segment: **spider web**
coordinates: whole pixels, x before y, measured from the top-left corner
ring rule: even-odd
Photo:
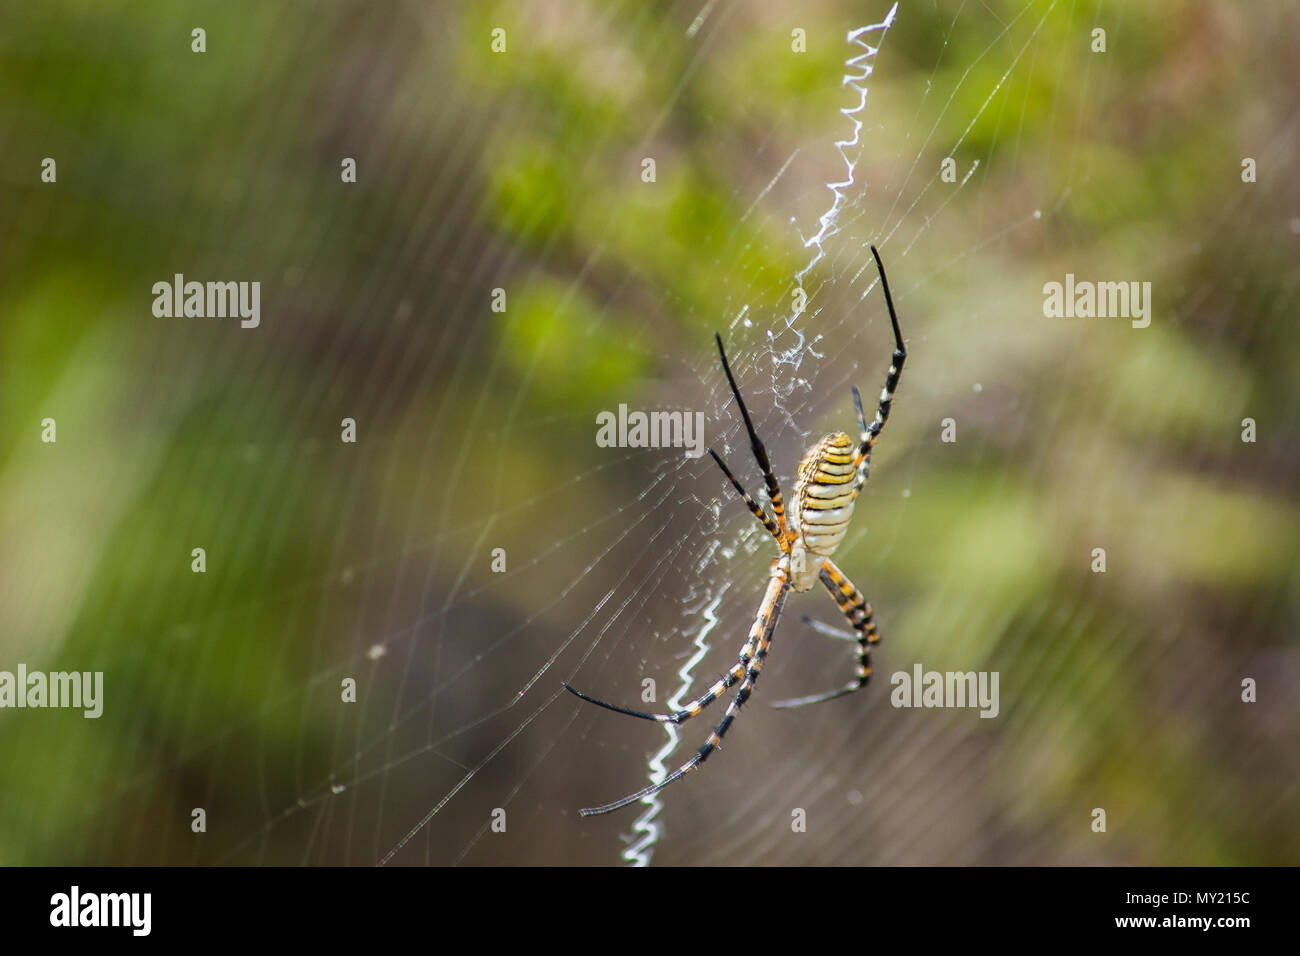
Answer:
[[[1212,457],[1217,484],[1231,488],[1244,396],[1228,401],[1219,438],[1155,393],[1224,372],[1206,354],[1234,342],[1227,380],[1246,396],[1255,351],[1227,328],[1242,301],[1261,302],[1260,337],[1295,309],[1295,275],[1275,293],[1194,278],[1217,234],[1293,228],[1267,211],[1295,191],[1213,192],[1190,239],[1136,230],[1099,252],[1098,225],[1124,219],[1096,184],[1113,182],[1114,152],[1092,148],[1134,67],[1123,44],[1146,45],[1161,23],[1096,2],[834,4],[791,20],[780,6],[704,2],[664,11],[641,5],[500,4],[474,14],[410,5],[382,29],[343,14],[305,29],[302,49],[337,52],[336,79],[286,98],[280,119],[339,101],[338,118],[288,126],[315,131],[330,156],[365,149],[359,187],[315,237],[258,237],[223,220],[226,273],[253,269],[240,244],[275,248],[281,322],[254,351],[216,344],[213,378],[252,382],[285,420],[203,432],[186,461],[208,496],[236,510],[250,500],[218,491],[232,459],[258,473],[255,509],[209,519],[271,584],[244,592],[232,581],[185,606],[155,608],[166,677],[140,677],[161,703],[126,722],[130,770],[104,773],[105,796],[71,824],[83,855],[107,861],[336,864],[1295,862],[1294,723],[1266,702],[1245,718],[1234,707],[1240,676],[1277,672],[1294,691],[1300,668],[1276,629],[1289,610],[1269,555],[1289,554],[1295,509],[1234,564],[1168,569],[1158,536],[1124,539],[1096,511],[1145,478],[1190,510],[1205,502],[1250,527],[1287,495],[1269,482],[1297,464],[1274,445],[1246,482],[1273,505],[1211,499],[1165,456]],[[576,812],[660,781],[701,744],[729,697],[681,727],[631,720],[575,701],[560,683],[636,708],[675,710],[734,662],[760,600],[773,545],[709,461],[673,449],[596,447],[596,412],[629,408],[705,413],[706,436],[754,495],[762,485],[710,340],[716,327],[787,494],[802,449],[826,430],[855,430],[849,386],[876,395],[893,345],[868,243],[875,242],[889,270],[910,360],[838,563],[872,601],[884,640],[872,657],[878,679],[859,695],[798,712],[770,712],[767,702],[841,685],[852,656],[799,621],[842,622],[822,591],[791,596],[754,696],[705,768],[625,813],[583,820]],[[1067,273],[1169,280],[1152,335],[1174,364],[1117,323],[1088,326],[1041,318],[1041,284]],[[1002,672],[1001,716],[891,708],[889,675],[914,666]],[[1217,569],[1218,598],[1254,592],[1262,602],[1225,651],[1225,621],[1166,613]],[[1295,153],[1295,106],[1262,106],[1252,155],[1277,170]],[[1183,40],[1187,50],[1254,49],[1265,29],[1217,15]],[[146,832],[149,798],[179,817],[201,804],[214,822],[203,843]],[[211,665],[236,682],[231,706],[190,703],[187,691]],[[1107,449],[1152,406],[1157,439]],[[158,386],[200,415],[206,400],[167,374]],[[1093,840],[1088,814],[1099,805],[1112,813],[1112,841]],[[330,258],[350,229],[366,249],[340,269]],[[491,26],[508,26],[509,52],[485,63]],[[1182,836],[1201,821],[1237,811],[1253,820]],[[335,451],[339,417],[356,417],[362,439]],[[1179,520],[1151,502],[1134,514],[1169,530]],[[1089,549],[1107,545],[1110,577],[1089,574]],[[809,27],[806,75],[789,31]],[[1271,408],[1275,430],[1298,411],[1294,397]],[[317,501],[329,518],[297,516],[298,497]],[[278,144],[277,123],[262,112],[256,135]],[[1242,150],[1214,143],[1232,175]],[[1106,27],[1109,53],[1090,51],[1094,28]],[[1173,674],[1161,663],[1175,646],[1186,665]],[[960,436],[950,448],[938,435],[948,417]],[[657,161],[656,182],[640,179],[645,156]],[[304,206],[339,201],[319,186]],[[90,821],[120,822],[97,839]],[[289,7],[274,27],[299,29]]]

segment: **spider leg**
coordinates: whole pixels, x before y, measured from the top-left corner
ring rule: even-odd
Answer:
[[[844,631],[826,624],[809,616],[804,615],[801,619],[802,623],[818,633],[839,640],[857,641],[857,633]]]
[[[870,646],[879,641],[879,635],[875,626],[871,607],[852,583],[829,558],[823,562],[820,580],[835,599],[840,608],[856,632],[857,647],[857,676],[853,681],[835,690],[820,694],[772,703],[773,708],[788,709],[826,701],[854,692],[867,684],[871,674],[869,658]],[[825,633],[841,638],[846,636],[822,624]]]
[[[783,540],[788,539],[789,531],[785,516],[782,492],[778,481],[773,471],[764,445],[757,434],[730,367],[720,334],[714,333],[725,374],[737,403],[750,439],[753,453],[762,471],[772,508]]]
[[[748,493],[713,448],[709,448],[710,454],[754,515],[777,540],[784,550],[788,550],[788,545],[776,523]]]
[[[658,722],[680,724],[698,714],[723,692],[741,679],[753,654],[758,632],[753,632],[742,650],[737,663],[703,695],[677,711],[670,713],[644,712],[609,703],[590,696],[565,683],[564,688],[581,699],[614,712]],[[710,448],[709,453],[753,514],[777,541],[783,551],[789,551],[789,544],[783,530],[749,494],[714,449]],[[723,351],[723,363],[752,439],[755,444],[755,453],[767,477],[772,476],[764,447],[755,433],[747,411],[737,390]],[[774,498],[774,509],[783,523],[779,485]],[[718,336],[720,352],[723,347]]]
[[[663,723],[681,724],[700,713],[722,693],[743,677],[753,656],[758,637],[757,632],[751,634],[741,651],[737,663],[704,694],[672,713],[643,712],[602,701],[579,691],[566,682],[562,685],[568,691],[583,700],[614,712]]]
[[[789,577],[779,559],[776,563],[763,601],[751,630],[751,640],[758,638],[753,658],[749,663],[739,690],[718,725],[693,757],[662,781],[612,803],[598,807],[581,809],[581,816],[600,815],[621,809],[658,792],[697,768],[717,749],[739,710],[749,698],[769,649],[774,631],[790,587]]]
[[[871,451],[888,418],[906,356],[906,352],[886,274],[877,250],[873,244],[871,250],[878,268],[896,342],[885,384],[880,394],[876,416],[869,426],[866,422],[859,392],[855,385],[852,390],[861,431],[860,443],[857,458],[858,471],[854,486],[855,496],[866,483],[869,473]]]

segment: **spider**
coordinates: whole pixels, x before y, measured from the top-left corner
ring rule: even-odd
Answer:
[[[765,594],[737,663],[704,694],[674,713],[647,713],[601,701],[564,684],[566,689],[583,700],[618,713],[665,723],[681,724],[695,716],[739,680],[740,686],[720,722],[694,756],[662,781],[607,805],[580,810],[582,817],[614,812],[656,793],[698,768],[720,744],[742,706],[749,699],[766,657],[788,593],[809,591],[819,579],[854,629],[857,646],[856,676],[847,684],[828,692],[774,703],[773,707],[790,708],[831,700],[856,691],[867,684],[870,678],[869,649],[880,640],[869,603],[831,559],[847,531],[856,499],[868,479],[871,451],[887,420],[906,355],[905,348],[883,264],[876,248],[872,246],[895,338],[895,347],[874,420],[868,426],[857,386],[851,388],[861,433],[855,450],[851,437],[842,431],[828,434],[807,450],[799,466],[791,510],[787,516],[781,488],[737,386],[720,335],[715,336],[723,368],[749,436],[752,451],[761,470],[771,506],[771,515],[747,491],[712,447],[709,453],[758,521],[776,541],[780,553],[772,563]],[[806,618],[818,631],[840,637],[846,635]]]

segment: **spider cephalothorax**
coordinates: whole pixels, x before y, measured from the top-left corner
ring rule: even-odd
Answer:
[[[709,452],[752,513],[775,539],[780,552],[773,562],[765,594],[737,663],[705,693],[674,713],[646,713],[610,704],[579,692],[566,683],[565,688],[582,699],[617,712],[651,720],[679,724],[698,714],[724,691],[739,682],[740,687],[716,729],[691,759],[660,782],[608,805],[581,810],[583,816],[614,811],[654,794],[700,766],[719,745],[742,705],[748,700],[762,667],[789,590],[807,591],[820,579],[854,629],[853,639],[857,641],[857,667],[854,679],[836,690],[777,703],[772,706],[790,708],[833,699],[860,689],[870,680],[869,648],[879,640],[870,605],[830,558],[845,536],[857,497],[868,478],[871,450],[888,417],[906,353],[885,272],[876,248],[872,245],[895,339],[895,348],[873,422],[867,424],[857,387],[852,389],[860,430],[857,446],[849,435],[840,431],[825,436],[803,455],[792,498],[793,508],[787,516],[781,489],[737,386],[720,335],[716,337],[723,368],[741,415],[767,490],[771,513],[753,499],[715,451]],[[841,635],[822,624],[818,629]]]

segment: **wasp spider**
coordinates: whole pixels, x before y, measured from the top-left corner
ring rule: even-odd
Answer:
[[[771,507],[771,514],[750,495],[714,450],[709,452],[749,509],[775,539],[780,553],[773,562],[766,591],[737,663],[704,694],[674,713],[646,713],[608,703],[581,693],[566,683],[565,688],[583,700],[619,713],[666,723],[680,724],[695,716],[738,681],[741,685],[718,725],[692,758],[662,781],[607,805],[580,810],[583,817],[615,811],[656,793],[699,767],[719,745],[737,714],[749,698],[761,670],[788,592],[810,590],[819,579],[854,629],[857,646],[856,676],[842,687],[823,693],[775,703],[775,707],[790,708],[830,700],[860,689],[870,680],[869,650],[879,639],[870,605],[831,559],[845,535],[857,497],[868,479],[871,451],[887,420],[906,354],[885,271],[876,248],[872,246],[895,338],[895,349],[873,422],[867,424],[857,386],[852,389],[860,430],[856,445],[846,432],[827,434],[807,451],[799,466],[790,513],[786,512],[782,491],[737,386],[719,334],[716,338],[722,365],[748,433],[754,455],[763,474]],[[843,636],[822,624],[817,630]]]

